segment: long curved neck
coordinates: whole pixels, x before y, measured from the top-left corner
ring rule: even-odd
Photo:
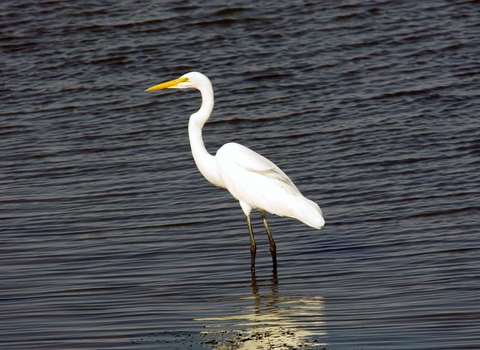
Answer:
[[[202,129],[204,125],[209,118],[213,110],[214,104],[214,98],[213,89],[210,82],[208,80],[208,84],[204,84],[199,88],[202,98],[202,104],[200,109],[190,117],[188,130],[192,154],[196,164],[199,170],[206,179],[213,184],[219,187],[225,187],[218,173],[215,157],[208,153],[204,144],[202,134]]]

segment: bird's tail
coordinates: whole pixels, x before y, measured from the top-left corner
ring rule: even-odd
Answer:
[[[319,206],[314,202],[304,197],[302,198],[298,198],[300,202],[296,205],[295,214],[295,218],[309,226],[317,229],[321,229],[325,225],[325,221],[323,217],[322,212]]]

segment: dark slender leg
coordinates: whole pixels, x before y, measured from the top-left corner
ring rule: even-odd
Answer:
[[[248,227],[250,236],[250,240],[251,260],[251,271],[254,271],[255,269],[255,264],[256,250],[256,246],[253,232],[252,227],[251,221],[249,216],[246,216],[247,220]]]
[[[277,269],[276,250],[276,245],[275,243],[272,235],[269,228],[265,214],[266,213],[261,213],[261,214],[266,231],[270,242],[270,250],[272,258],[273,266],[273,270],[275,273]]]

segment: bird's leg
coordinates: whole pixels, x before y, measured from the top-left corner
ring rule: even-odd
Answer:
[[[256,246],[253,231],[250,216],[248,215],[246,216],[250,236],[250,240],[251,260],[251,271],[254,271],[255,269]]]
[[[265,213],[261,212],[261,214],[266,231],[270,242],[270,250],[272,258],[273,266],[273,270],[275,273],[277,268],[276,251],[276,245],[274,241],[273,237],[270,231],[267,221]]]

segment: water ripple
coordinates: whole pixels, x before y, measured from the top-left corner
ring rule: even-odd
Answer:
[[[193,1],[157,3],[126,0],[107,5],[103,2],[9,1],[0,2],[2,73],[0,124],[0,219],[2,235],[0,246],[0,343],[6,348],[86,348],[133,349],[214,348],[220,346],[325,349],[473,349],[479,344],[478,248],[480,139],[478,89],[480,66],[478,62],[479,13],[475,1],[402,3],[393,1],[349,2],[219,2],[207,5]],[[213,80],[217,104],[211,122],[205,126],[205,141],[211,153],[228,141],[240,142],[273,160],[289,174],[304,194],[321,205],[328,224],[318,232],[290,219],[271,217],[270,224],[279,249],[278,276],[272,276],[268,244],[259,215],[252,218],[259,246],[257,276],[249,274],[249,241],[244,217],[234,198],[208,184],[194,167],[187,136],[188,116],[200,106],[198,92],[146,94],[144,88],[193,70],[202,71]]]

